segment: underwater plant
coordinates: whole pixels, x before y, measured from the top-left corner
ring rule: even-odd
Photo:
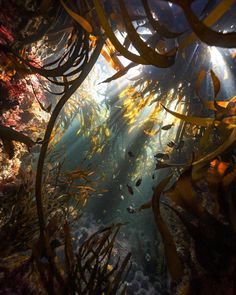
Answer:
[[[165,169],[165,176],[154,189],[152,200],[137,208],[133,205],[127,206],[127,212],[134,216],[144,209],[152,207],[156,223],[164,244],[167,267],[173,281],[168,290],[157,290],[164,294],[170,292],[178,294],[233,294],[235,290],[235,139],[235,96],[230,100],[216,101],[223,83],[212,68],[209,72],[208,55],[202,56],[191,45],[196,38],[203,48],[214,46],[228,49],[236,46],[235,31],[225,31],[222,24],[218,25],[218,20],[228,14],[230,22],[235,8],[232,1],[209,1],[196,13],[195,1],[186,0],[158,1],[103,1],[99,0],[83,1],[57,1],[53,0],[33,1],[0,1],[0,141],[0,200],[0,294],[7,294],[118,294],[143,294],[144,290],[137,290],[142,283],[133,282],[130,287],[125,281],[129,273],[131,254],[113,261],[112,257],[116,250],[116,239],[122,222],[99,230],[78,246],[73,231],[74,227],[79,227],[80,214],[92,194],[98,191],[95,183],[104,177],[102,173],[94,181],[92,169],[77,168],[65,173],[60,157],[55,151],[67,129],[77,114],[81,125],[77,133],[91,140],[91,149],[85,155],[85,162],[96,156],[113,150],[124,151],[123,147],[115,145],[124,133],[135,137],[124,157],[116,156],[122,161],[123,173],[114,159],[112,178],[119,191],[125,192],[120,180],[126,181],[125,190],[132,199],[143,185],[154,162],[155,172]],[[138,75],[130,79],[129,83],[112,97],[116,104],[113,108],[107,102],[107,112],[103,112],[92,98],[88,98],[83,93],[83,83],[101,55],[115,72],[100,83],[115,83],[133,69],[141,69]],[[211,82],[213,96],[209,100],[203,98],[202,91],[207,79]],[[150,152],[141,153],[151,141],[154,160],[145,163],[145,159],[150,159]],[[175,129],[175,137],[162,144],[163,135]],[[181,82],[187,74],[182,64],[188,69],[188,81]],[[75,94],[78,89],[82,97],[78,102]],[[206,60],[205,68],[198,62],[201,58]],[[122,57],[129,61],[126,65],[122,62]],[[160,151],[153,147],[160,144]],[[100,172],[105,165],[102,161]],[[230,58],[235,58],[231,51]],[[169,115],[170,120],[163,120]]]

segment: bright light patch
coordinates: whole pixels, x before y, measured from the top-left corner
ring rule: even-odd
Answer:
[[[225,63],[224,59],[221,54],[219,50],[216,47],[212,46],[213,47],[209,47],[210,54],[211,56],[211,60],[214,65],[221,66],[225,65]]]
[[[139,74],[140,76],[141,70],[141,66],[140,65],[133,68],[131,68],[128,72],[127,78],[134,78],[138,76]]]

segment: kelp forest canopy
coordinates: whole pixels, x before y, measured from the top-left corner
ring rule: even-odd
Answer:
[[[99,295],[116,294],[139,295],[143,294],[232,295],[236,293],[236,85],[236,2],[232,0],[65,0],[0,0],[0,294],[82,294]]]

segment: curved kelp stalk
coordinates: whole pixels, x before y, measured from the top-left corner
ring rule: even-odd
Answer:
[[[113,32],[113,31],[107,20],[107,16],[105,14],[102,6],[100,2],[100,0],[93,0],[93,1],[97,14],[98,17],[102,27],[105,32],[106,35],[110,40],[117,51],[122,55],[131,61],[140,64],[149,64],[144,58],[131,52],[124,47],[123,46],[119,41]]]
[[[165,38],[170,39],[175,38],[183,34],[182,32],[180,33],[170,31],[166,26],[159,21],[153,18],[152,13],[150,9],[150,7],[148,3],[148,0],[141,0],[144,10],[147,16],[149,22],[155,31],[161,36]]]
[[[176,248],[173,238],[168,228],[161,215],[160,210],[160,198],[161,194],[165,188],[168,184],[172,176],[173,175],[170,175],[162,180],[156,188],[155,187],[154,193],[152,199],[152,205],[153,211],[155,218],[156,223],[161,234],[165,250],[165,253],[167,261],[168,268],[170,273],[173,280],[179,280],[182,278],[183,274],[183,266],[178,254]]]
[[[98,40],[97,45],[92,54],[88,62],[84,66],[79,77],[74,81],[72,85],[61,98],[54,109],[51,116],[47,126],[42,145],[38,161],[36,178],[35,189],[35,193],[37,208],[40,230],[40,237],[43,242],[44,246],[46,250],[48,260],[53,271],[53,273],[57,272],[54,262],[53,255],[51,254],[50,247],[46,230],[46,218],[43,206],[42,193],[42,187],[43,169],[47,151],[53,129],[58,116],[61,110],[65,104],[71,96],[78,88],[85,79],[93,67],[98,58],[104,43],[102,38]],[[61,281],[59,273],[57,277],[59,282]]]
[[[133,26],[133,25],[128,12],[125,4],[123,0],[119,0],[120,8],[121,8],[121,12],[126,29],[128,35],[133,45],[137,50],[142,57],[150,64],[161,68],[166,68],[172,66],[174,63],[177,49],[176,48],[167,53],[162,55],[153,49],[147,46],[146,42],[143,41],[139,36],[139,35]]]
[[[78,14],[76,13],[72,10],[65,4],[63,0],[60,0],[61,3],[64,8],[69,15],[78,23],[82,26],[84,30],[85,30],[89,33],[92,33],[93,29],[90,23],[84,18]]]
[[[236,46],[236,32],[224,33],[217,32],[213,30],[200,21],[191,8],[192,0],[170,0],[170,2],[171,2],[178,5],[182,8],[186,18],[190,26],[193,31],[201,41],[207,44],[207,45],[220,47],[225,48],[235,48]]]
[[[77,79],[80,72],[82,68],[81,63],[83,64],[88,56],[89,51],[88,40],[88,35],[83,33],[82,31],[77,31],[74,36],[76,39],[69,47],[69,48],[63,55],[52,62],[43,66],[36,64],[29,59],[24,58],[11,47],[1,44],[0,45],[0,50],[5,53],[8,58],[13,62],[17,70],[25,73],[26,74],[38,74],[42,76],[52,83],[58,86],[65,86],[70,85]],[[52,66],[54,66],[53,68],[47,68]]]

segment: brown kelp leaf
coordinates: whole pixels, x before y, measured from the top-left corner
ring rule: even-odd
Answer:
[[[204,103],[205,107],[209,109],[217,112],[217,118],[221,118],[220,116],[224,114],[228,115],[229,113],[230,115],[230,111],[227,106],[229,105],[229,102],[227,101],[216,101],[214,98],[214,101],[205,101]]]
[[[184,167],[189,164],[187,163],[174,163],[159,161],[157,161],[156,165],[155,170],[166,168]]]
[[[141,205],[138,209],[138,211],[142,211],[143,210],[152,208],[152,200],[149,201]]]
[[[161,194],[169,182],[172,176],[173,175],[169,175],[169,176],[163,179],[155,189],[152,199],[152,206],[155,218],[156,223],[161,234],[165,250],[168,268],[170,273],[173,280],[180,280],[183,275],[183,266],[181,261],[178,255],[174,241],[172,236],[166,224],[161,216],[160,211],[160,198]]]
[[[214,128],[214,126],[208,126],[205,130],[203,135],[200,140],[199,149],[198,153],[203,153],[206,148],[209,144],[211,144],[210,136],[212,135],[212,132]]]
[[[166,107],[162,105],[165,110],[174,116],[186,122],[196,125],[203,126],[207,127],[213,124],[213,121],[216,125],[218,122],[216,121],[212,118],[206,118],[190,116],[186,116],[170,110],[166,108]]]
[[[71,237],[69,225],[67,221],[65,221],[64,224],[63,228],[64,230],[65,248],[65,258],[68,269],[69,270],[70,270],[74,263],[74,254],[72,246],[72,239]]]
[[[78,23],[89,33],[92,33],[93,29],[90,23],[83,17],[76,13],[72,10],[65,4],[63,0],[60,0],[61,3],[64,8],[69,15]]]
[[[148,64],[148,62],[142,57],[132,53],[123,46],[116,37],[112,30],[112,29],[108,22],[107,17],[105,14],[100,0],[93,0],[94,5],[97,13],[97,15],[104,31],[105,31],[106,35],[109,39],[117,51],[122,55],[131,61],[140,64]]]
[[[108,293],[110,294],[117,294],[117,291],[119,287],[122,276],[124,274],[125,270],[126,269],[131,257],[131,253],[128,253],[124,259],[119,269],[119,270],[114,278],[112,282],[112,287],[111,292]]]
[[[173,123],[171,124],[166,125],[162,127],[161,128],[161,129],[166,131],[167,130],[171,129],[174,125]]]
[[[116,55],[113,54],[113,51],[109,52],[111,51],[107,50],[107,46],[106,46],[108,42],[108,40],[107,40],[101,52],[101,53],[108,63],[115,71],[119,71],[123,69],[124,69],[124,67],[117,58]],[[103,83],[102,81],[101,83]]]
[[[142,0],[143,7],[147,16],[148,19],[150,23],[154,30],[156,30],[162,37],[169,38],[175,38],[184,33],[180,32],[182,33],[178,33],[170,31],[167,27],[157,20],[153,18],[152,12],[151,11],[147,0]]]
[[[200,204],[200,203],[195,194],[192,187],[191,176],[191,170],[189,169],[183,173],[173,187],[164,194],[169,197],[175,204],[181,207],[187,211],[198,216],[203,212],[203,208]]]
[[[2,140],[2,141],[5,152],[8,154],[9,159],[12,159],[14,156],[14,145],[12,141],[5,139]]]
[[[155,170],[166,168],[171,166],[168,165],[170,164],[168,163],[160,161],[157,161],[155,168]]]
[[[192,165],[196,165],[202,163],[206,163],[210,161],[215,158],[222,153],[232,145],[235,143],[236,139],[236,127],[234,127],[230,135],[225,142],[212,152],[201,158],[193,162]]]
[[[131,186],[127,184],[128,191],[132,196],[134,193],[134,192]]]
[[[142,181],[142,178],[139,178],[136,183],[135,185],[138,187],[138,185],[139,187]]]
[[[112,76],[105,80],[99,83],[99,84],[103,83],[107,83],[117,79],[125,75],[128,71],[130,69],[138,65],[135,63],[131,62],[130,64],[125,67],[121,69]]]
[[[145,41],[142,40],[133,25],[126,7],[124,0],[119,0],[119,4],[121,9],[121,12],[126,29],[127,34],[129,35],[130,39],[132,42],[132,44],[143,58],[150,64],[163,68],[169,67],[174,64],[177,50],[176,48],[165,54],[160,54],[156,51],[147,45]]]
[[[229,125],[226,127],[229,129],[236,127],[236,116],[230,116],[232,117],[227,117],[222,119],[222,123]]]
[[[213,82],[214,90],[214,98],[216,98],[220,90],[221,86],[219,78],[218,78],[213,70],[210,71],[212,82]]]
[[[199,73],[198,78],[195,84],[196,91],[196,95],[197,94],[199,98],[201,98],[200,94],[200,90],[202,85],[202,83],[206,76],[206,72],[205,70],[201,70]]]
[[[128,35],[127,35],[124,40],[123,45],[127,50],[131,44],[131,42]]]
[[[96,259],[94,263],[93,262],[93,267],[92,267],[90,272],[89,274],[89,278],[86,288],[87,292],[91,294],[93,292],[94,286],[94,282],[96,282],[96,276],[99,271],[99,260],[96,256]]]
[[[235,48],[236,46],[236,32],[223,33],[217,32],[213,30],[198,19],[198,18],[191,8],[192,1],[174,0],[170,1],[180,6],[183,10],[190,26],[193,31],[201,41],[211,46],[214,46],[226,48]]]
[[[195,243],[195,248],[196,258],[198,262],[203,268],[211,273],[216,272],[218,275],[219,270],[218,268],[222,269],[225,260],[225,246],[227,245],[222,245],[222,240],[224,239],[224,235],[220,236],[215,235],[217,229],[214,218],[209,216],[210,215],[206,210],[206,220],[201,222],[196,218],[194,219],[194,223],[189,220],[186,215],[182,212],[177,210],[168,204],[164,203],[164,205],[168,206],[178,216],[190,235],[193,239]],[[222,254],[222,247],[224,251]],[[223,272],[225,271],[223,268]]]
[[[227,191],[230,184],[234,182],[236,179],[236,165],[234,165],[233,171],[229,173],[225,176],[224,177],[222,183],[225,191]]]
[[[213,110],[217,112],[216,115],[216,119],[222,120],[224,114],[225,115],[234,115],[235,113],[235,108],[234,106],[235,102],[225,101],[219,101],[213,100],[215,101],[210,101],[204,102],[204,105],[209,109]],[[232,124],[230,123],[225,123],[228,124]]]
[[[227,114],[228,112],[227,108],[225,108],[219,105],[218,102],[217,103],[214,99],[214,107],[217,112],[217,116],[219,116],[220,114],[220,116],[224,114]]]
[[[215,106],[215,101],[205,101],[204,103],[205,107],[211,110],[217,111],[215,110],[217,110]],[[219,107],[226,110],[229,103],[228,101],[217,101],[217,107]]]

